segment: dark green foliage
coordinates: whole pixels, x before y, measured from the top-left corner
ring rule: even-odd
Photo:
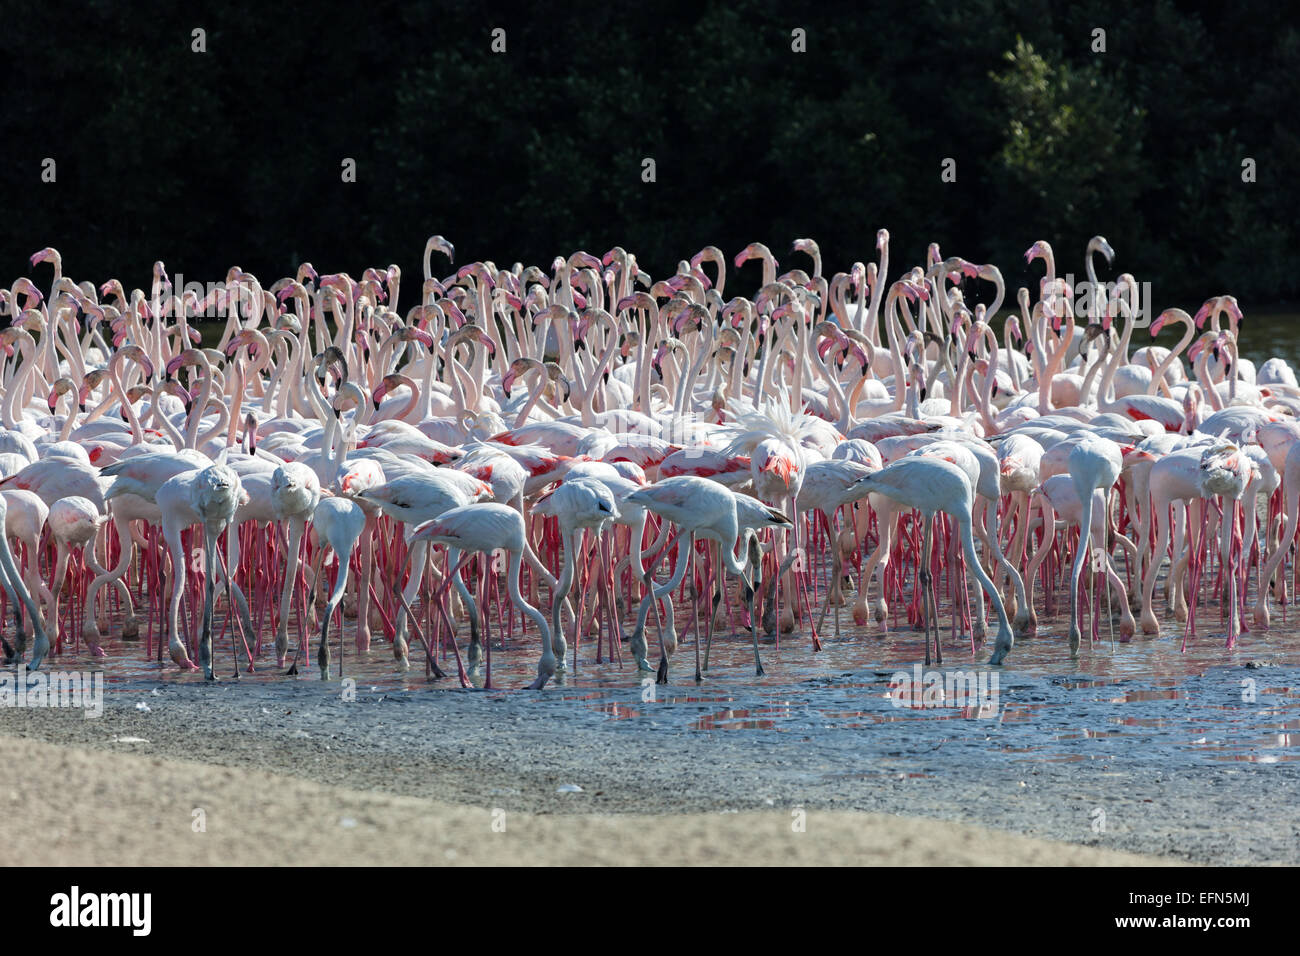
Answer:
[[[1299,148],[1300,32],[1263,0],[1225,5],[1211,16],[1166,0],[1080,4],[994,0],[792,4],[755,2],[563,3],[496,12],[476,3],[325,2],[279,8],[239,0],[198,8],[90,2],[75,10],[40,4],[7,11],[0,41],[8,75],[0,90],[6,144],[0,186],[6,221],[0,263],[6,281],[27,272],[26,256],[47,244],[62,250],[70,275],[143,285],[155,258],[197,281],[219,278],[232,263],[272,280],[307,259],[325,272],[398,262],[416,289],[424,238],[438,232],[455,241],[460,259],[548,264],[579,246],[599,255],[618,242],[658,277],[708,242],[732,255],[750,241],[766,241],[784,265],[808,265],[787,251],[796,236],[818,239],[831,271],[874,258],[874,233],[884,225],[894,236],[894,268],[922,260],[925,243],[1003,268],[1011,293],[1033,276],[1020,255],[1037,238],[1055,244],[1060,271],[1082,273],[1082,248],[1092,234],[1105,234],[1120,254],[1115,267],[1153,282],[1159,307],[1232,291],[1246,304],[1282,301],[1300,292],[1300,191],[1293,185]],[[58,161],[58,184],[40,183],[41,159]],[[489,51],[492,27],[507,29],[507,54]],[[751,264],[730,289],[753,290],[759,267]],[[1107,53],[1091,52],[1093,27],[1107,29]],[[790,51],[794,27],[807,30],[807,54]],[[207,30],[207,53],[189,50],[194,27]],[[339,180],[344,156],[357,162],[356,184]],[[957,183],[940,182],[941,162],[956,159]],[[1257,161],[1257,183],[1240,181],[1245,156]],[[644,157],[656,160],[657,183],[640,179]]]

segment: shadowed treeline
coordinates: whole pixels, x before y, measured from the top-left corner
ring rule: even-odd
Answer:
[[[895,0],[799,5],[755,2],[571,3],[496,14],[480,4],[315,2],[279,8],[240,0],[191,10],[91,2],[75,13],[44,4],[9,14],[0,42],[9,74],[0,91],[6,133],[0,187],[6,218],[0,257],[5,283],[28,271],[26,256],[49,243],[61,249],[71,276],[144,285],[155,258],[192,280],[219,279],[232,263],[272,280],[309,258],[323,272],[396,262],[417,281],[424,239],[437,231],[456,243],[459,260],[541,263],[581,246],[599,255],[616,242],[637,253],[645,269],[660,276],[708,242],[732,255],[751,240],[767,241],[784,265],[792,238],[819,240],[830,272],[873,258],[875,231],[887,226],[894,237],[894,269],[922,260],[925,244],[1002,267],[1011,290],[1031,280],[1021,254],[1037,238],[1056,245],[1060,272],[1080,272],[1087,237],[1103,233],[1120,254],[1114,266],[1153,283],[1156,308],[1232,291],[1246,306],[1291,300],[1300,288],[1300,196],[1293,183],[1300,146],[1293,118],[1300,96],[1300,34],[1271,4],[1245,1],[1203,14],[1167,0],[1095,3]],[[490,30],[505,28],[507,52],[492,53]],[[57,183],[40,182],[45,157],[56,160]],[[356,183],[341,182],[343,158],[356,159]],[[806,30],[807,53],[791,52],[794,28]],[[205,29],[207,53],[190,51],[195,27]],[[956,183],[940,181],[944,158],[956,160]],[[1242,183],[1242,160],[1255,159],[1257,182]],[[1093,53],[1095,27],[1105,28],[1106,54]],[[645,158],[655,159],[656,182],[641,181]]]

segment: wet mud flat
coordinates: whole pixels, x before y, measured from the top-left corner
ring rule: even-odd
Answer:
[[[668,686],[642,685],[628,666],[588,661],[589,644],[564,684],[538,692],[516,691],[529,677],[536,648],[525,636],[493,658],[495,689],[461,689],[453,678],[430,684],[417,670],[395,677],[385,648],[345,662],[346,683],[266,672],[208,686],[191,675],[111,656],[101,719],[56,709],[0,709],[0,735],[279,774],[358,791],[426,798],[483,810],[530,814],[771,814],[851,810],[962,822],[1049,840],[1192,862],[1258,865],[1300,863],[1300,675],[1293,633],[1246,634],[1230,653],[1216,636],[1203,634],[1182,653],[1179,634],[1115,645],[1099,641],[1070,661],[1061,635],[1048,633],[1019,645],[1009,667],[983,668],[988,651],[948,651],[944,665],[920,673],[941,685],[955,671],[983,677],[992,705],[954,684],[923,708],[906,687],[922,654],[919,635],[907,631],[829,639],[820,655],[808,650],[806,638],[763,649],[768,676],[757,680],[744,637],[730,635],[714,645],[714,664],[702,686],[693,682],[693,647],[684,642]]]

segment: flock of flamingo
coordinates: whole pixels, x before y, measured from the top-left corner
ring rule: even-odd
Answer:
[[[0,379],[0,597],[16,621],[5,659],[36,670],[51,651],[100,657],[110,629],[161,662],[164,639],[175,664],[215,680],[213,638],[251,671],[269,643],[288,674],[315,649],[320,678],[330,677],[332,621],[342,667],[346,617],[359,653],[384,639],[404,670],[414,635],[435,678],[452,659],[461,685],[491,686],[491,656],[516,629],[534,630],[542,648],[534,690],[578,664],[579,640],[595,638],[595,661],[624,661],[664,683],[678,642],[674,605],[690,606],[697,682],[707,669],[714,630],[748,631],[757,674],[763,674],[760,646],[803,631],[819,651],[829,612],[838,638],[847,597],[860,642],[899,623],[925,630],[925,661],[942,660],[940,590],[951,610],[950,643],[984,644],[988,609],[997,619],[990,664],[1036,633],[1035,589],[1052,609],[1061,586],[1067,591],[1070,654],[1102,632],[1158,634],[1166,606],[1192,637],[1198,611],[1217,606],[1229,649],[1246,626],[1268,627],[1270,594],[1286,603],[1288,557],[1300,517],[1300,388],[1291,367],[1275,357],[1257,368],[1236,352],[1242,312],[1230,294],[1209,299],[1197,313],[1165,309],[1141,333],[1184,328],[1173,349],[1132,343],[1144,312],[1133,275],[1098,281],[1094,259],[1115,256],[1101,236],[1084,253],[1089,297],[1068,286],[1046,241],[1027,250],[1047,271],[1004,317],[1002,272],[928,248],[926,262],[889,281],[889,233],[878,232],[877,261],[826,277],[816,242],[796,240],[803,267],[782,272],[768,247],[751,243],[731,264],[761,263],[758,294],[724,298],[729,259],[710,245],[655,282],[623,248],[555,259],[550,269],[475,262],[437,279],[434,252],[454,263],[454,247],[438,235],[427,240],[420,302],[400,313],[398,267],[320,276],[309,263],[267,287],[237,266],[207,292],[174,288],[159,261],[149,290],[69,279],[52,247],[31,256],[55,270],[48,294],[26,277],[0,293],[7,314]],[[215,311],[226,319],[219,341],[206,348],[195,323]],[[968,305],[964,293],[991,282],[993,302]],[[647,657],[651,616],[661,649],[657,668]]]

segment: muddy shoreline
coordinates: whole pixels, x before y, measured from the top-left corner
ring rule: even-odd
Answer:
[[[715,814],[856,811],[972,824],[1048,840],[1196,863],[1252,865],[1300,863],[1300,767],[1284,730],[1293,720],[1300,669],[1225,663],[1176,679],[1081,672],[1058,676],[1002,668],[997,717],[977,718],[958,708],[920,712],[894,706],[890,669],[843,672],[761,685],[728,680],[659,688],[651,702],[636,685],[553,687],[541,692],[467,690],[415,679],[384,687],[361,675],[352,701],[341,684],[308,678],[224,681],[212,686],[172,673],[112,681],[99,720],[69,710],[0,709],[0,736],[279,775],[338,788],[516,814]],[[1256,701],[1242,701],[1242,679],[1259,681]]]

